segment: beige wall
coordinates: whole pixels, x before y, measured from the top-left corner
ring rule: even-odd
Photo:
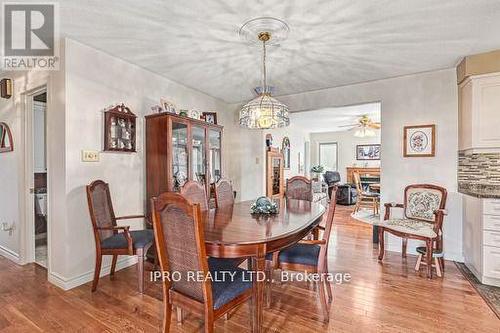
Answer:
[[[401,202],[403,198],[403,190],[406,185],[414,183],[432,183],[444,186],[449,192],[448,206],[449,212],[444,225],[444,238],[446,257],[454,260],[463,261],[462,250],[462,228],[461,195],[457,193],[458,101],[455,69],[443,70],[388,79],[286,96],[279,96],[278,99],[291,107],[292,111],[315,110],[330,107],[381,101],[381,116],[383,127],[381,134],[382,155],[381,170],[382,202]],[[437,137],[436,156],[432,158],[404,158],[402,153],[403,129],[404,125],[418,125],[420,124],[436,124]],[[255,188],[263,188],[253,182],[259,179],[264,180],[264,167],[248,169],[240,182],[245,183],[247,178],[252,180],[252,186],[241,188],[243,196],[251,197],[256,194]],[[263,145],[248,146],[246,154],[239,154],[231,168],[238,169],[240,165],[251,163],[256,155],[263,155]],[[395,251],[401,251],[400,239],[389,237],[388,248]],[[250,131],[240,131],[241,137],[251,141]],[[238,105],[231,105],[234,115],[238,110]],[[411,242],[408,249],[413,252],[416,244]]]
[[[319,164],[319,143],[325,143],[336,142],[338,146],[338,170],[341,176],[341,182],[346,182],[346,167],[356,164],[358,167],[366,165],[370,167],[380,167],[380,160],[370,161],[362,161],[356,160],[356,146],[363,144],[380,144],[380,131],[377,129],[375,137],[365,138],[359,138],[354,136],[352,131],[327,132],[325,133],[313,133],[310,135],[311,153],[311,165]]]

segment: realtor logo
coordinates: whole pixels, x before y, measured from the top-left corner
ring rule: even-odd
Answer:
[[[28,70],[32,69],[45,70],[53,70],[58,69],[58,57],[59,53],[58,42],[58,9],[57,4],[51,3],[4,3],[3,8],[3,54],[2,65],[3,69],[12,70]]]

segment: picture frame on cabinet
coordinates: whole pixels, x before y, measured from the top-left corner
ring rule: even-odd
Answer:
[[[435,155],[436,136],[435,131],[435,125],[433,124],[431,125],[422,125],[406,126],[404,127],[403,152],[403,157],[434,157]]]
[[[217,124],[217,113],[215,112],[203,112],[202,115],[202,119],[206,122],[212,124]]]

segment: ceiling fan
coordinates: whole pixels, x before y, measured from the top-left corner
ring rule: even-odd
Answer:
[[[355,129],[357,129],[353,136],[360,137],[371,137],[375,136],[376,133],[375,133],[374,129],[378,129],[382,128],[380,122],[375,122],[367,115],[363,115],[358,119],[358,123],[354,124],[339,126],[340,127],[352,127],[348,130]]]

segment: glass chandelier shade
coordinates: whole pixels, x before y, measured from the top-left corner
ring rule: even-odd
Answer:
[[[266,43],[271,38],[270,34],[266,32],[261,32],[258,37],[263,44],[263,80],[262,92],[260,92],[258,96],[243,106],[239,114],[239,118],[240,126],[252,129],[270,129],[274,128],[285,127],[290,124],[289,114],[289,110],[287,106],[271,96],[267,86],[266,67]]]
[[[240,126],[246,127],[252,129],[269,129],[288,126],[290,124],[289,115],[289,110],[287,106],[271,96],[269,93],[261,93],[260,95],[244,105],[240,111],[239,122],[240,120]]]
[[[373,137],[376,135],[375,131],[369,128],[363,127],[363,128],[356,130],[354,134],[355,137],[361,137],[359,138],[368,137]]]

